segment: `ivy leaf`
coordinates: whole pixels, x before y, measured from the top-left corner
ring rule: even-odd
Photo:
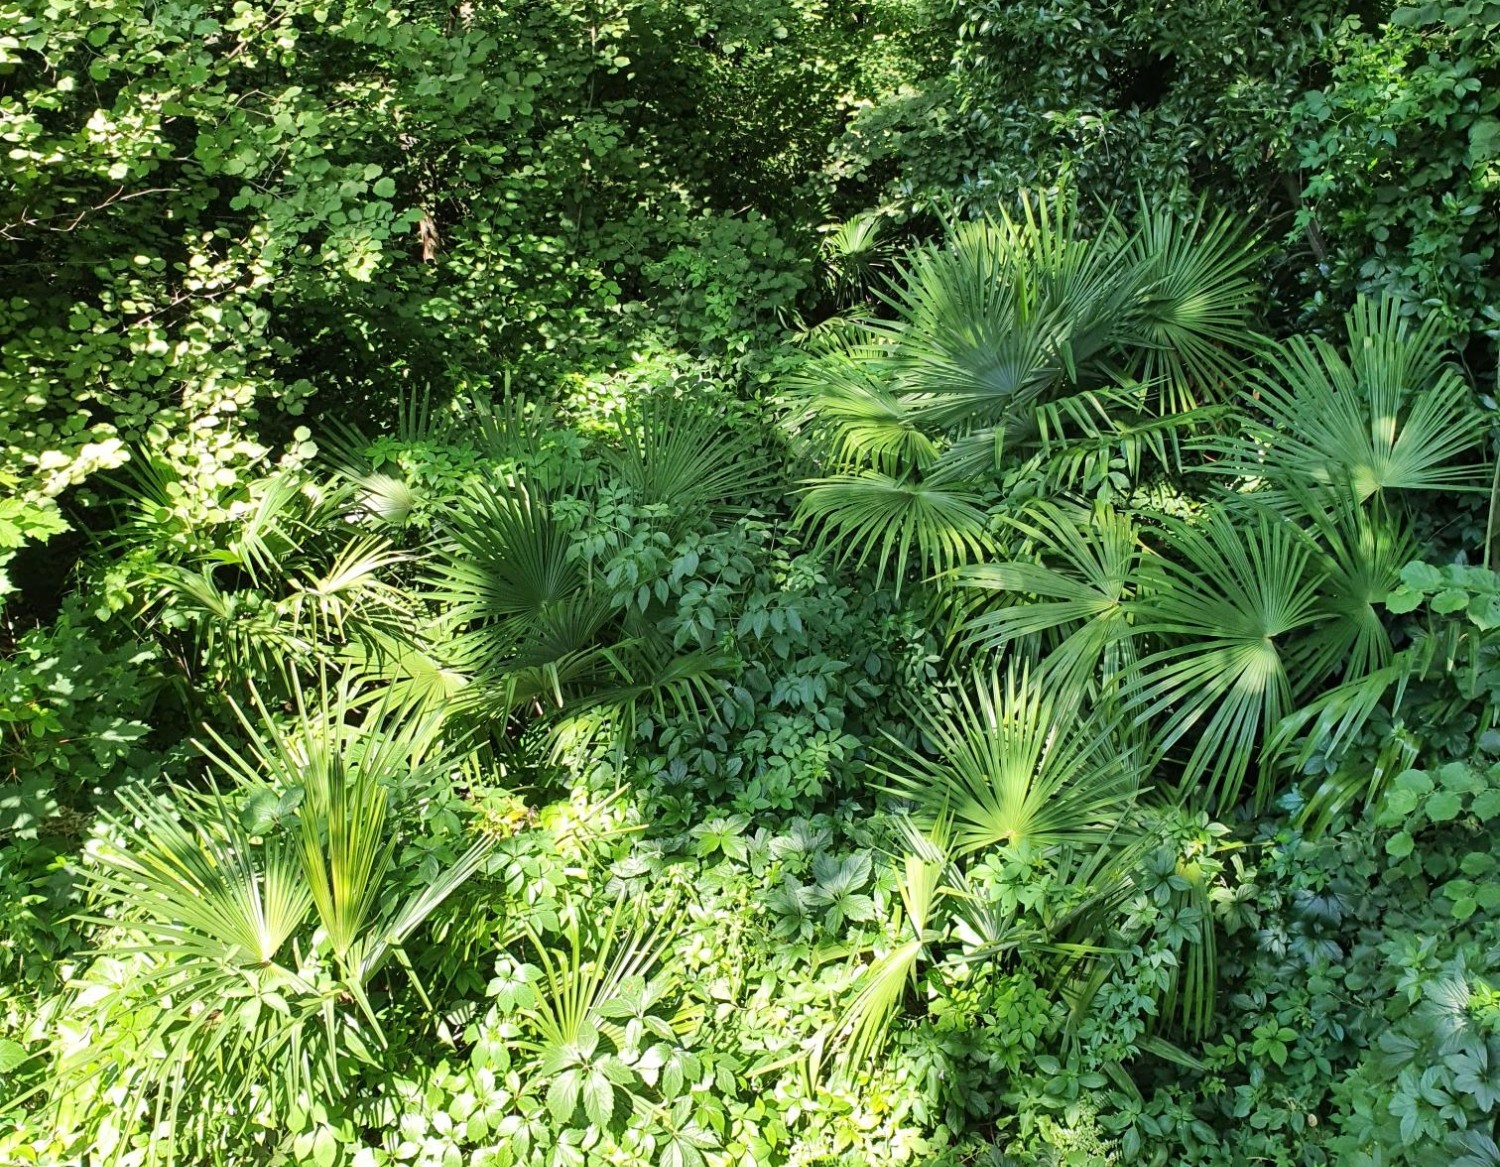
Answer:
[[[241,823],[247,833],[256,836],[264,836],[274,827],[279,819],[280,796],[271,789],[259,789],[250,794],[240,811]]]
[[[674,1133],[672,1139],[664,1146],[661,1161],[662,1167],[703,1167],[706,1161],[702,1150],[716,1148],[719,1142],[711,1133],[693,1121]]]
[[[1459,1133],[1454,1138],[1454,1147],[1467,1153],[1454,1161],[1452,1167],[1500,1167],[1500,1147],[1491,1136],[1480,1131],[1470,1129]]]
[[[1490,1072],[1490,1052],[1483,1046],[1479,1046],[1471,1053],[1458,1053],[1448,1060],[1448,1069],[1454,1072],[1454,1089],[1462,1095],[1469,1095],[1470,1100],[1488,1115],[1500,1101],[1500,1085]]]
[[[872,868],[871,858],[867,853],[859,852],[840,859],[825,855],[819,855],[814,859],[813,872],[820,893],[830,902],[860,889],[869,879]]]
[[[690,1143],[675,1139],[664,1146],[660,1162],[661,1167],[704,1167],[705,1160],[701,1152]]]

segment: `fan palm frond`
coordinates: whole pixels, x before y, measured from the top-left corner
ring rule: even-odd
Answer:
[[[1179,519],[1164,520],[1167,553],[1143,561],[1140,594],[1126,607],[1136,624],[1136,635],[1163,637],[1168,645],[1140,661],[1126,687],[1126,699],[1139,724],[1158,718],[1160,748],[1169,750],[1180,742],[1193,742],[1181,774],[1184,792],[1199,791],[1223,811],[1235,802],[1258,740],[1290,712],[1294,695],[1305,692],[1320,679],[1300,668],[1302,648],[1295,635],[1321,619],[1317,592],[1324,579],[1313,562],[1314,546],[1301,531],[1260,510],[1244,516],[1218,509],[1198,527]],[[1269,794],[1263,771],[1258,798]]]
[[[1265,342],[1253,326],[1259,291],[1250,274],[1263,250],[1224,210],[1208,213],[1206,198],[1201,198],[1192,214],[1184,215],[1165,205],[1152,207],[1142,191],[1140,202],[1147,208],[1130,236],[1125,252],[1140,293],[1129,312],[1126,338],[1122,347],[1136,355],[1131,362],[1140,381],[1155,388],[1163,414],[1194,410],[1207,401],[1224,400],[1239,378],[1245,352],[1261,348]]]
[[[1421,549],[1404,512],[1388,506],[1378,497],[1362,505],[1352,492],[1335,490],[1314,492],[1293,486],[1286,493],[1312,522],[1311,531],[1319,545],[1324,582],[1320,590],[1321,604],[1334,618],[1317,631],[1307,666],[1319,678],[1340,673],[1345,681],[1383,669],[1392,660],[1392,645],[1382,616],[1385,598],[1400,584],[1400,570],[1420,556]]]
[[[800,367],[789,381],[787,393],[797,411],[793,425],[812,428],[824,437],[833,465],[849,471],[868,467],[894,476],[910,469],[923,469],[937,457],[938,445],[917,423],[908,404],[890,388],[888,370],[875,354],[848,346],[831,347]]]
[[[1360,501],[1394,490],[1480,490],[1486,486],[1483,466],[1465,459],[1481,444],[1486,427],[1461,376],[1444,364],[1447,353],[1433,321],[1414,329],[1393,299],[1361,299],[1346,317],[1348,356],[1320,338],[1294,338],[1281,346],[1245,403],[1253,420],[1244,436],[1234,442],[1214,444],[1224,458],[1220,470],[1248,477],[1266,478],[1275,486],[1301,485],[1352,490]]]
[[[770,480],[769,465],[756,447],[756,435],[686,398],[659,391],[640,400],[628,416],[622,431],[620,450],[612,452],[612,461],[622,480],[648,504],[670,504],[675,513],[690,519],[716,509],[745,507],[747,498]]]
[[[822,262],[837,292],[846,297],[861,294],[868,288],[889,261],[891,247],[885,233],[886,219],[878,212],[867,212],[853,217],[839,224],[825,235],[822,242]]]
[[[1336,685],[1285,717],[1267,741],[1266,753],[1273,758],[1290,758],[1294,769],[1303,772],[1316,755],[1336,764],[1376,712],[1385,707],[1393,715],[1400,709],[1409,682],[1422,674],[1417,653],[1409,649],[1393,655],[1389,664]],[[1311,836],[1323,831],[1331,821],[1363,794],[1367,805],[1376,799],[1392,776],[1416,762],[1417,750],[1406,734],[1390,732],[1373,764],[1361,765],[1354,773],[1341,765],[1317,784],[1297,820]],[[1300,737],[1301,747],[1291,752]]]
[[[411,561],[411,556],[395,549],[379,535],[356,536],[335,553],[329,566],[319,573],[305,572],[303,581],[291,580],[291,593],[282,605],[293,628],[304,632],[311,640],[328,645],[347,636],[358,636],[377,625],[390,629],[400,627],[408,604],[402,591],[389,582],[389,573]]]
[[[370,1059],[384,1043],[380,1013],[367,993],[371,982],[401,945],[486,860],[494,844],[486,838],[429,877],[403,875],[404,892],[388,877],[398,834],[390,803],[391,791],[453,763],[435,738],[433,719],[389,716],[347,686],[320,689],[315,703],[295,689],[296,717],[285,727],[264,712],[239,710],[249,741],[231,743],[216,734],[208,758],[236,790],[203,794],[173,788],[161,799],[126,790],[111,839],[98,849],[84,877],[105,932],[94,955],[106,966],[127,956],[123,978],[103,995],[86,990],[75,1003],[78,1018],[93,1028],[93,1042],[61,1056],[53,1073],[57,1106],[104,1074],[123,1088],[116,1114],[126,1123],[149,1122],[148,1162],[170,1161],[184,1146],[222,1136],[225,1121],[284,1121],[288,1108],[322,1090],[339,1090],[341,1061]],[[212,1124],[197,1120],[204,1096],[226,1104]],[[135,1140],[119,1139],[117,1153],[135,1155]],[[285,810],[267,818],[266,801]]]
[[[897,269],[900,277],[888,297],[898,316],[894,323],[871,327],[888,335],[893,382],[923,422],[939,426],[997,424],[1063,376],[1060,346],[1068,324],[1063,307],[1047,301],[1037,275],[1018,261],[1014,229],[994,223],[960,225],[948,247],[919,250]]]
[[[605,682],[594,692],[575,703],[576,709],[599,708],[612,709],[628,736],[634,735],[641,713],[648,711],[659,725],[674,721],[697,725],[718,718],[718,699],[724,691],[721,678],[731,664],[724,654],[711,651],[674,652],[660,635],[645,634],[609,648],[605,654],[614,672],[614,683]]]
[[[632,906],[622,897],[616,901],[611,914],[590,930],[583,928],[577,911],[568,914],[562,925],[564,947],[551,946],[528,924],[521,929],[538,961],[541,974],[531,1005],[522,1011],[540,1040],[532,1044],[540,1051],[576,1049],[591,1033],[609,1029],[610,1004],[632,978],[648,979],[677,938],[670,910],[647,914],[638,903]]]
[[[889,781],[888,791],[915,803],[918,823],[950,822],[955,856],[999,845],[1029,844],[1039,848],[1098,845],[1118,828],[1139,791],[1139,758],[1122,744],[1108,720],[1079,716],[1077,700],[1053,701],[1027,673],[1004,675],[994,669],[988,676],[975,672],[969,689],[960,690],[954,708],[931,707],[920,712],[920,728],[937,756],[902,745],[884,753],[876,769]]]
[[[1201,407],[1157,416],[1147,412],[1144,386],[1116,386],[1087,391],[1038,404],[1024,428],[1018,428],[1015,444],[1019,453],[1031,452],[1022,471],[1035,479],[1038,490],[1048,495],[1084,489],[1098,492],[1107,482],[1117,494],[1126,493],[1153,465],[1159,473],[1176,474],[1183,468],[1181,436],[1220,419],[1227,411],[1221,407]]]
[[[588,648],[609,616],[607,597],[592,593],[586,572],[571,552],[571,533],[553,518],[545,502],[522,487],[491,476],[470,490],[452,511],[448,524],[450,542],[437,551],[429,580],[430,596],[457,630],[449,652],[458,670],[493,680],[512,670],[546,666]]]
[[[444,662],[432,648],[408,633],[392,634],[377,628],[345,645],[338,658],[353,682],[361,689],[382,692],[384,701],[393,709],[409,709],[414,712],[434,713],[451,704],[457,705],[472,679],[468,674]]]
[[[834,547],[840,557],[861,567],[875,559],[877,585],[890,570],[897,595],[911,563],[928,576],[945,572],[983,554],[990,546],[986,517],[975,496],[958,489],[939,489],[870,470],[814,480],[807,488],[796,512],[797,521],[817,531],[820,545]]]
[[[895,868],[896,884],[905,913],[902,941],[876,959],[859,977],[856,989],[837,1020],[814,1039],[810,1070],[815,1080],[829,1054],[835,1068],[844,1075],[871,1063],[885,1043],[891,1027],[936,935],[930,930],[936,910],[946,893],[942,882],[949,868],[942,820],[936,821],[926,836],[913,830],[911,845]]]
[[[158,564],[150,575],[159,588],[156,597],[169,612],[151,617],[162,636],[183,637],[187,646],[177,658],[190,677],[219,666],[234,675],[290,686],[293,673],[318,657],[319,645],[272,603],[266,603],[259,593],[229,591],[220,586],[212,569],[197,571],[175,564]]]
[[[283,472],[257,484],[253,505],[241,519],[226,546],[211,553],[209,561],[237,567],[244,571],[254,586],[264,588],[272,586],[284,576],[284,563],[316,526],[306,521],[303,491],[306,484],[297,473]]]
[[[556,411],[549,405],[535,402],[522,394],[510,392],[510,377],[507,371],[503,392],[498,399],[478,394],[460,401],[455,425],[472,436],[477,446],[495,463],[527,462],[529,457],[543,451],[549,436],[557,429]]]
[[[312,898],[298,867],[295,849],[278,839],[257,847],[226,799],[183,799],[181,808],[137,790],[125,789],[118,797],[127,814],[120,819],[121,833],[93,881],[93,888],[106,902],[130,898],[138,917],[131,928],[139,942],[176,944],[184,954],[228,963],[267,964],[276,961],[312,907]],[[181,809],[193,816],[184,820]]]
[[[1133,662],[1127,604],[1134,597],[1140,556],[1139,535],[1129,517],[1104,506],[1092,510],[1044,502],[1005,522],[1029,540],[1041,559],[972,565],[957,570],[951,579],[960,588],[998,594],[1003,604],[967,617],[964,624],[965,641],[970,647],[1002,652],[1018,642],[1034,638],[1046,638],[1037,683],[1051,691],[1083,694],[1098,676],[1107,684]]]

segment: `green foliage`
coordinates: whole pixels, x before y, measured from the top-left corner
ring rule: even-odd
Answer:
[[[1465,460],[1486,433],[1485,421],[1440,339],[1435,320],[1413,330],[1400,316],[1401,302],[1386,296],[1378,301],[1360,300],[1345,319],[1348,337],[1347,359],[1322,338],[1292,338],[1273,356],[1270,370],[1258,380],[1250,408],[1254,426],[1230,452],[1225,469],[1247,477],[1264,477],[1275,485],[1348,490],[1360,504],[1378,494],[1387,499],[1404,491],[1478,489],[1477,467]]]
[[[232,1146],[249,1131],[271,1132],[343,1084],[345,1074],[389,1044],[371,996],[376,979],[401,946],[484,861],[493,843],[481,838],[429,876],[402,876],[394,861],[403,834],[389,807],[393,784],[410,796],[454,761],[433,752],[432,725],[371,710],[362,725],[351,721],[359,700],[347,689],[302,705],[290,729],[278,728],[263,707],[247,752],[213,759],[232,788],[204,796],[180,787],[165,799],[131,790],[121,794],[124,812],[93,851],[85,876],[95,922],[114,931],[94,951],[58,1037],[49,1104],[62,1137],[81,1127],[105,1158],[134,1157],[130,1126],[141,1116],[164,1136],[144,1142],[147,1162]]]
[[[1018,10],[997,0],[965,0],[928,34],[937,47],[924,73],[910,72],[887,100],[861,112],[851,129],[857,158],[887,179],[893,201],[920,208],[949,203],[989,210],[1017,189],[1045,187],[1061,180],[1109,205],[1132,197],[1138,185],[1150,190],[1178,187],[1212,190],[1219,204],[1248,210],[1286,198],[1280,162],[1293,143],[1288,112],[1301,95],[1324,30],[1345,11],[1318,3],[1198,3],[1171,6],[1063,0]]]
[[[1500,609],[1490,401],[1475,383],[1490,318],[1494,4],[1186,3],[647,0],[186,5],[0,3],[0,425],[0,583],[9,622],[0,633],[0,1159],[9,1162],[368,1167],[820,1167],[825,1164],[1497,1163],[1496,828],[1500,821]]]
[[[44,542],[51,537],[68,529],[68,525],[53,505],[13,497],[0,501],[0,596],[13,592],[15,588],[3,566],[14,557],[17,550],[31,542]]]
[[[1127,700],[1141,719],[1161,717],[1160,746],[1168,750],[1197,729],[1196,740],[1181,777],[1186,790],[1205,784],[1222,811],[1235,804],[1258,738],[1294,711],[1294,702],[1322,678],[1306,668],[1308,643],[1294,634],[1317,624],[1317,577],[1312,566],[1312,548],[1295,528],[1264,513],[1244,519],[1222,511],[1213,514],[1199,527],[1174,519],[1168,528],[1171,554],[1151,558],[1142,568],[1141,597],[1132,605],[1136,634],[1159,636],[1169,645],[1141,659],[1127,685]],[[1256,798],[1263,803],[1268,792],[1263,781]]]
[[[1307,281],[1317,295],[1347,295],[1355,290],[1382,289],[1401,298],[1412,312],[1431,319],[1443,334],[1465,340],[1472,333],[1493,334],[1495,324],[1494,229],[1500,137],[1493,42],[1500,27],[1500,9],[1491,3],[1431,4],[1402,1],[1391,6],[1389,23],[1356,32],[1351,22],[1327,40],[1319,56],[1329,70],[1328,79],[1303,95],[1292,110],[1288,126],[1296,162],[1305,178],[1297,221],[1318,239],[1319,272]]]
[[[1002,678],[997,672],[988,678],[976,675],[969,684],[975,699],[960,691],[955,709],[929,712],[920,723],[923,737],[931,742],[941,761],[932,762],[916,751],[889,760],[893,792],[913,800],[929,825],[942,828],[955,854],[962,855],[999,846],[1028,846],[1044,849],[1060,845],[1085,846],[1106,842],[1126,816],[1138,778],[1129,747],[1105,720],[1083,716],[1075,693],[1046,694],[1027,676]]]
[[[137,644],[109,644],[106,631],[72,606],[49,629],[34,629],[21,636],[0,666],[0,682],[4,695],[0,708],[3,809],[0,831],[8,839],[36,839],[40,834],[73,829],[67,820],[81,813],[135,773],[150,768],[156,761],[146,742],[152,705],[151,648]]]
[[[795,381],[793,421],[823,443],[836,463],[861,468],[812,482],[798,514],[863,564],[879,542],[878,578],[893,560],[898,581],[912,562],[928,575],[948,571],[985,550],[983,525],[975,504],[998,486],[1048,493],[1084,487],[1106,501],[1144,476],[1151,460],[1170,467],[1177,459],[1173,430],[1194,423],[1196,402],[1222,396],[1227,345],[1246,348],[1257,341],[1251,325],[1253,286],[1241,275],[1253,253],[1222,216],[1209,216],[1203,206],[1185,226],[1162,210],[1133,233],[1113,221],[1094,239],[1083,236],[1069,204],[1027,198],[1019,213],[955,226],[946,246],[919,248],[900,264],[885,297],[895,318],[857,317],[814,353]]]

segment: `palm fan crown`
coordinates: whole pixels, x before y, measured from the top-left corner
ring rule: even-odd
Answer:
[[[369,1061],[385,1043],[381,1013],[370,993],[373,982],[412,934],[481,867],[494,845],[483,838],[428,877],[392,879],[392,859],[402,830],[390,801],[393,788],[419,789],[429,775],[458,761],[436,736],[433,720],[390,712],[344,684],[309,701],[297,690],[298,714],[290,727],[279,726],[262,708],[243,715],[248,741],[232,746],[221,738],[207,755],[228,787],[205,795],[173,787],[160,799],[126,790],[112,841],[98,850],[86,878],[99,923],[110,927],[94,956],[101,967],[124,968],[109,991],[80,996],[78,1022],[88,1029],[87,1041],[61,1052],[55,1073],[57,1106],[111,1078],[123,1087],[122,1115],[148,1118],[174,1136],[150,1143],[152,1162],[224,1136],[225,1113],[251,1123],[283,1120],[288,1108],[324,1089],[337,1089],[350,1062]],[[226,1109],[202,1107],[202,1098],[218,1099]]]
[[[1225,459],[1218,469],[1244,477],[1265,479],[1275,488],[1301,487],[1351,490],[1360,502],[1394,492],[1480,488],[1484,468],[1469,456],[1485,435],[1485,423],[1460,375],[1447,361],[1447,352],[1433,320],[1414,328],[1396,300],[1362,298],[1346,316],[1347,352],[1320,338],[1295,337],[1280,346],[1244,401],[1250,423],[1238,440],[1211,444]]]
[[[1317,595],[1324,578],[1316,566],[1313,543],[1302,530],[1259,508],[1247,514],[1218,509],[1198,525],[1177,518],[1162,521],[1167,538],[1162,553],[1142,563],[1140,595],[1128,605],[1137,636],[1154,638],[1164,646],[1140,660],[1125,688],[1126,701],[1138,723],[1155,722],[1162,750],[1190,744],[1181,777],[1185,792],[1204,786],[1220,808],[1232,807],[1261,737],[1291,711],[1294,695],[1306,692],[1318,679],[1302,667],[1311,652],[1302,630],[1329,621]]]
[[[1135,760],[1107,720],[1077,716],[1077,702],[1053,700],[1027,672],[1005,674],[993,669],[988,675],[974,674],[971,693],[960,689],[951,708],[929,707],[921,712],[919,724],[935,755],[900,744],[885,753],[878,768],[890,783],[888,790],[915,803],[919,825],[951,822],[952,849],[957,856],[999,845],[1029,844],[1039,847],[1099,844],[1119,827],[1139,790]]]
[[[1202,203],[1187,217],[1149,207],[1133,230],[1111,216],[1094,236],[1085,236],[1069,202],[1027,198],[1017,214],[957,224],[943,243],[915,249],[896,267],[882,298],[889,316],[848,319],[817,346],[786,387],[795,426],[823,441],[832,473],[810,480],[797,516],[845,557],[895,567],[898,578],[910,566],[932,575],[968,562],[990,546],[977,507],[1004,473],[1024,466],[1028,480],[1067,490],[1140,475],[1147,466],[1180,462],[1178,432],[1205,419],[1198,406],[1231,397],[1237,355],[1262,344],[1253,327],[1256,293],[1245,274],[1258,252],[1222,215],[1210,215]]]

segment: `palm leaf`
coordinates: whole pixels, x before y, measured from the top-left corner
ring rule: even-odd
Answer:
[[[1353,491],[1360,502],[1392,490],[1483,490],[1484,466],[1463,461],[1482,441],[1486,428],[1461,377],[1444,363],[1447,354],[1433,321],[1414,330],[1393,299],[1361,299],[1346,317],[1349,344],[1347,357],[1321,338],[1293,338],[1281,347],[1245,402],[1252,419],[1244,436],[1214,446],[1225,458],[1219,469],[1242,476],[1267,478],[1275,486],[1333,487]]]
[[[1182,786],[1185,792],[1201,791],[1223,811],[1234,803],[1261,735],[1275,727],[1291,709],[1294,694],[1306,691],[1320,679],[1303,670],[1295,634],[1320,619],[1316,593],[1323,579],[1313,566],[1313,545],[1300,531],[1260,510],[1242,517],[1220,509],[1199,527],[1177,519],[1164,520],[1168,552],[1143,563],[1140,596],[1128,605],[1138,635],[1164,638],[1166,646],[1140,661],[1125,691],[1127,704],[1139,724],[1160,719],[1156,732],[1163,751],[1191,739],[1193,748],[1183,763]],[[1268,795],[1264,770],[1258,798]]]
[[[492,687],[509,685],[516,674],[538,670],[560,697],[560,678],[566,662],[576,663],[587,656],[611,614],[607,596],[593,593],[583,567],[571,554],[571,533],[553,518],[545,503],[523,488],[491,477],[468,492],[449,519],[451,542],[438,550],[429,583],[431,598],[455,630],[445,651],[450,665]]]
[[[110,1109],[127,1131],[139,1121],[150,1125],[145,1157],[152,1162],[210,1147],[235,1125],[286,1121],[292,1105],[340,1090],[340,1060],[367,1060],[383,1041],[380,1019],[368,992],[371,980],[407,936],[484,863],[494,844],[485,838],[431,878],[405,877],[416,889],[398,898],[387,877],[397,837],[389,793],[399,787],[413,793],[456,761],[436,743],[434,719],[390,713],[344,684],[330,692],[325,683],[313,703],[294,687],[296,714],[290,726],[279,725],[258,703],[254,712],[239,710],[249,740],[232,744],[217,736],[209,760],[245,794],[297,807],[292,837],[231,796],[172,790],[164,800],[125,791],[122,818],[83,876],[105,931],[95,955],[103,968],[125,957],[124,977],[102,994],[86,991],[73,1004],[95,1039],[57,1060],[52,1104],[63,1108],[104,1075],[121,1090]],[[129,1137],[117,1140],[116,1155],[134,1154],[138,1143]]]
[[[1053,701],[1026,673],[1005,677],[993,670],[988,677],[974,673],[971,693],[960,691],[953,709],[929,708],[921,712],[918,723],[936,758],[891,739],[897,749],[884,752],[873,768],[889,781],[888,791],[915,803],[918,823],[951,822],[954,853],[960,855],[999,845],[1029,844],[1041,848],[1096,845],[1116,831],[1138,792],[1137,759],[1121,745],[1110,723],[1079,716],[1077,700]]]
[[[116,818],[117,835],[90,886],[102,903],[131,905],[131,930],[150,945],[171,944],[184,954],[234,965],[253,966],[274,963],[312,906],[310,891],[301,880],[294,850],[275,840],[257,847],[243,828],[237,813],[224,799],[185,800],[187,809],[200,821],[182,820],[176,806],[129,788],[118,796],[129,817]]]
[[[1316,632],[1307,667],[1318,678],[1340,673],[1346,681],[1383,669],[1392,659],[1392,647],[1382,614],[1386,597],[1400,584],[1400,570],[1420,556],[1420,547],[1403,512],[1393,510],[1376,497],[1363,505],[1348,491],[1313,492],[1290,486],[1287,494],[1313,522],[1312,532],[1320,545],[1319,563],[1325,578],[1319,593],[1322,607],[1334,617]]]
[[[941,880],[949,868],[944,841],[944,822],[936,821],[926,838],[912,831],[913,845],[896,867],[896,884],[905,912],[904,940],[875,960],[856,981],[858,987],[836,1021],[817,1035],[813,1045],[810,1073],[815,1080],[827,1055],[832,1053],[834,1066],[846,1077],[857,1068],[867,1066],[883,1047],[895,1018],[935,936],[929,930],[934,911],[945,893]]]
[[[1104,506],[1088,511],[1053,503],[1037,503],[1021,516],[1004,520],[1033,544],[1039,559],[964,566],[951,577],[959,588],[998,594],[1003,604],[966,617],[962,630],[967,647],[1002,652],[1021,641],[1039,639],[1049,647],[1042,657],[1037,683],[1052,692],[1083,693],[1101,676],[1105,682],[1131,665],[1130,626],[1126,604],[1134,596],[1140,553],[1137,531],[1128,517]]]
[[[1126,348],[1134,354],[1134,374],[1144,383],[1159,387],[1162,414],[1197,409],[1206,400],[1223,399],[1239,378],[1244,354],[1264,345],[1253,325],[1259,288],[1249,275],[1262,251],[1225,210],[1208,214],[1206,197],[1186,216],[1165,205],[1148,207],[1129,239],[1126,252],[1141,293],[1130,311]],[[1149,204],[1142,191],[1141,204]]]
[[[796,409],[792,424],[799,428],[811,426],[820,434],[835,466],[843,470],[870,468],[895,476],[909,469],[922,470],[937,457],[937,443],[918,426],[908,405],[889,387],[889,371],[876,350],[854,346],[832,346],[798,368],[788,381],[787,396]]]
[[[892,324],[872,324],[872,330],[889,338],[893,374],[898,392],[911,398],[919,417],[940,426],[998,423],[1063,377],[1071,326],[1070,305],[1049,297],[1058,281],[1027,261],[1036,250],[1049,254],[1055,268],[1063,267],[1061,234],[1046,220],[1041,241],[1028,237],[1024,224],[1006,218],[955,226],[946,247],[919,249],[897,268],[898,279],[886,298],[898,317]]]
[[[858,569],[874,558],[877,584],[891,571],[897,596],[911,563],[925,575],[943,573],[982,553],[991,545],[986,533],[987,519],[974,496],[956,489],[939,489],[891,477],[873,470],[816,479],[807,488],[795,514],[798,522],[817,530],[820,546],[836,545],[840,560],[853,560]]]
[[[755,433],[695,404],[689,399],[658,392],[639,401],[623,426],[620,449],[611,453],[611,459],[622,480],[647,504],[669,504],[677,516],[694,521],[706,511],[734,507],[743,509],[749,496],[766,485],[770,478],[769,467],[756,448]]]
[[[890,246],[884,232],[886,220],[877,211],[857,215],[839,224],[825,235],[822,244],[822,262],[836,290],[844,296],[860,294],[869,286],[889,260]]]
[[[615,901],[611,914],[595,928],[591,945],[576,911],[568,914],[563,925],[564,948],[550,945],[527,923],[522,929],[539,963],[541,974],[535,1002],[523,1012],[541,1041],[529,1043],[537,1051],[559,1051],[578,1046],[590,1031],[608,1030],[607,1007],[629,978],[647,979],[676,939],[669,910],[650,917],[639,903],[632,905],[623,897]]]

